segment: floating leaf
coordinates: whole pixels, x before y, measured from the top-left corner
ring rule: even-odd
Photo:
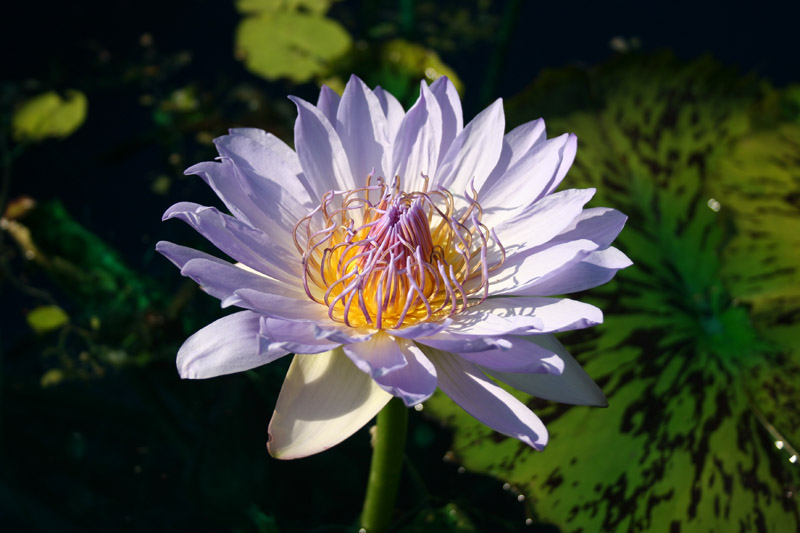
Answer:
[[[64,310],[57,306],[52,305],[40,306],[35,308],[26,315],[26,319],[31,328],[38,334],[43,334],[60,328],[69,323],[69,316]]]
[[[72,134],[85,120],[87,112],[88,102],[86,97],[82,92],[74,90],[68,90],[63,99],[58,93],[51,91],[34,97],[26,101],[14,114],[12,121],[14,137],[17,141],[38,141],[48,138],[64,138]]]
[[[640,56],[633,54],[588,72],[549,76],[509,104],[509,115],[525,121],[546,114],[549,134],[576,131],[581,146],[565,186],[598,186],[598,204],[616,206],[631,216],[617,243],[635,262],[612,283],[581,296],[605,309],[604,325],[566,338],[568,346],[609,397],[608,409],[564,406],[517,394],[542,417],[551,432],[550,446],[539,454],[517,441],[495,434],[438,395],[425,408],[456,427],[454,451],[467,468],[493,474],[521,487],[531,497],[538,517],[567,531],[796,531],[800,525],[800,510],[796,497],[800,473],[787,452],[799,437],[800,341],[798,284],[800,212],[797,208],[798,142],[797,126],[753,113],[767,90],[757,79],[742,79],[706,58],[684,66],[668,55]],[[552,117],[546,111],[552,102],[564,104],[564,93],[576,95],[576,110]]]
[[[239,0],[236,5],[238,11],[245,13],[254,13],[266,11],[297,10],[306,10],[315,14],[323,14],[327,12],[332,2],[331,0]]]
[[[346,30],[336,21],[324,17],[323,2],[295,2],[287,3],[247,0],[237,4],[239,11],[249,14],[240,23],[236,31],[236,53],[250,71],[271,80],[285,77],[297,83],[305,82],[324,71],[332,61],[346,52],[350,48],[352,40]],[[301,6],[314,8],[306,11],[297,10]]]

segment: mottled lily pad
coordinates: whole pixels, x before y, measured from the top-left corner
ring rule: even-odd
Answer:
[[[635,262],[611,284],[578,296],[603,308],[607,319],[602,326],[565,337],[566,344],[608,395],[608,409],[564,406],[520,395],[544,420],[552,434],[548,449],[538,454],[515,440],[494,434],[438,395],[425,408],[455,428],[454,453],[468,469],[490,473],[512,483],[529,495],[539,518],[566,531],[797,531],[800,525],[797,491],[800,473],[790,458],[800,435],[800,369],[798,363],[800,297],[800,211],[797,206],[800,171],[798,127],[766,112],[763,104],[776,92],[755,78],[743,78],[706,58],[685,65],[664,54],[652,56],[623,56],[593,70],[549,73],[509,104],[509,115],[524,121],[545,115],[550,135],[573,130],[579,137],[578,157],[566,180],[565,187],[597,186],[600,192],[594,204],[617,207],[631,216],[618,244]],[[575,111],[570,111],[564,95],[575,95]],[[546,109],[563,110],[557,117]]]

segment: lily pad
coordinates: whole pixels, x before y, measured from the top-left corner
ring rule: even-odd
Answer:
[[[69,323],[69,315],[60,307],[52,305],[40,306],[35,308],[26,315],[26,319],[31,328],[38,334],[43,334],[60,328]]]
[[[297,83],[306,82],[326,70],[330,62],[347,52],[352,43],[351,37],[339,23],[324,16],[323,2],[294,2],[282,4],[274,2],[246,0],[237,4],[238,9],[247,14],[236,29],[236,54],[251,72],[269,79],[287,78]],[[308,10],[299,10],[302,5]]]
[[[529,495],[538,517],[567,531],[794,531],[800,529],[800,509],[796,497],[800,474],[791,452],[800,435],[798,347],[800,343],[798,284],[800,217],[796,204],[799,168],[797,126],[757,112],[773,90],[755,78],[744,78],[706,58],[684,65],[668,54],[623,56],[590,71],[549,74],[509,104],[509,114],[521,121],[547,115],[549,135],[573,130],[579,137],[578,155],[563,187],[597,186],[596,204],[619,208],[631,217],[617,244],[635,262],[612,283],[577,297],[601,306],[607,316],[604,325],[565,337],[565,343],[608,395],[608,409],[565,406],[518,394],[547,424],[552,439],[544,453],[535,452],[519,442],[493,433],[438,395],[425,408],[455,428],[453,451],[466,468],[499,476]],[[552,101],[565,112],[558,117],[546,113]],[[565,93],[576,96],[575,112],[565,105]]]
[[[36,96],[24,102],[14,113],[12,121],[13,134],[16,141],[40,141],[47,138],[64,138],[70,135],[79,128],[86,118],[88,105],[88,101],[84,93],[74,90],[68,90],[63,97],[54,91],[47,92]]]

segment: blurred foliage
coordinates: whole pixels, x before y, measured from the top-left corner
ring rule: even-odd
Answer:
[[[247,68],[256,74],[271,80],[285,77],[297,83],[307,82],[325,70],[329,62],[344,54],[351,46],[351,37],[339,23],[324,16],[330,3],[324,0],[285,1],[281,0],[241,0],[236,4],[238,10],[245,15],[236,31],[236,56],[244,61]]]
[[[68,90],[63,97],[54,91],[47,92],[31,98],[22,103],[14,114],[12,121],[14,138],[18,141],[40,141],[47,138],[63,138],[67,137],[77,130],[86,119],[88,104],[87,96],[80,91]]]
[[[461,23],[457,29],[451,29],[449,47],[440,39],[443,29],[448,28],[444,20],[437,20],[434,26],[415,27],[428,44],[420,44],[397,36],[403,34],[402,21],[402,5],[397,24],[386,23],[373,26],[369,33],[370,41],[359,40],[353,45],[352,38],[342,25],[325,15],[332,3],[326,0],[302,1],[260,0],[239,0],[237,10],[246,16],[238,26],[236,36],[236,56],[243,60],[250,71],[269,80],[286,78],[296,83],[311,81],[329,86],[339,93],[343,91],[345,83],[351,74],[358,75],[371,86],[379,85],[393,94],[408,107],[419,94],[419,81],[424,80],[429,83],[443,75],[448,76],[461,93],[465,87],[454,70],[445,64],[432,46],[452,48],[454,36],[470,37],[474,41],[479,28],[486,29],[477,21],[467,22],[465,17],[473,11],[468,7],[454,6],[449,12],[457,14]],[[405,14],[415,20],[417,10],[425,14],[423,20],[443,16],[440,10],[431,10],[432,4],[423,3],[410,3],[415,9],[414,13]],[[479,9],[486,16],[486,10],[485,6]]]
[[[395,39],[368,47],[355,46],[352,51],[334,64],[327,77],[321,81],[341,94],[346,80],[352,72],[358,75],[371,87],[380,86],[394,95],[406,108],[410,107],[419,95],[419,84],[422,79],[429,83],[444,75],[452,80],[458,91],[463,93],[463,84],[456,73],[441,60],[436,52],[417,44],[401,39]]]
[[[517,441],[491,432],[439,395],[426,406],[455,428],[454,453],[469,470],[491,473],[516,485],[533,499],[539,517],[567,531],[793,531],[800,527],[797,492],[800,483],[795,446],[800,442],[800,326],[800,211],[797,200],[800,196],[800,127],[787,121],[785,102],[792,97],[755,78],[742,78],[707,57],[685,65],[666,53],[652,55],[623,55],[593,69],[570,68],[545,72],[522,94],[508,102],[507,116],[518,123],[546,115],[550,136],[569,130],[578,134],[580,149],[564,186],[599,188],[594,204],[619,208],[631,217],[617,242],[635,263],[610,284],[578,296],[603,308],[605,324],[567,337],[568,346],[609,397],[609,409],[560,405],[517,394],[545,420],[552,437],[547,451],[538,454]]]
[[[26,319],[31,328],[38,334],[46,333],[60,328],[69,322],[69,315],[62,309],[55,305],[49,305],[36,307],[27,314]]]
[[[151,282],[125,265],[116,251],[94,234],[88,231],[67,213],[62,203],[57,200],[43,203],[29,202],[29,211],[16,215],[10,233],[20,247],[24,256],[38,264],[58,287],[80,302],[83,310],[92,313],[99,313],[106,317],[111,317],[116,314],[112,308],[116,307],[123,315],[146,309],[154,299],[163,298],[162,294],[154,290]]]

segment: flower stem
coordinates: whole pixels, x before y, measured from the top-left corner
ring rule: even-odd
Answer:
[[[408,409],[400,398],[392,398],[388,404],[378,413],[374,447],[367,488],[361,520],[361,527],[369,533],[378,533],[386,530],[391,521],[397,494],[402,468],[408,418]]]

